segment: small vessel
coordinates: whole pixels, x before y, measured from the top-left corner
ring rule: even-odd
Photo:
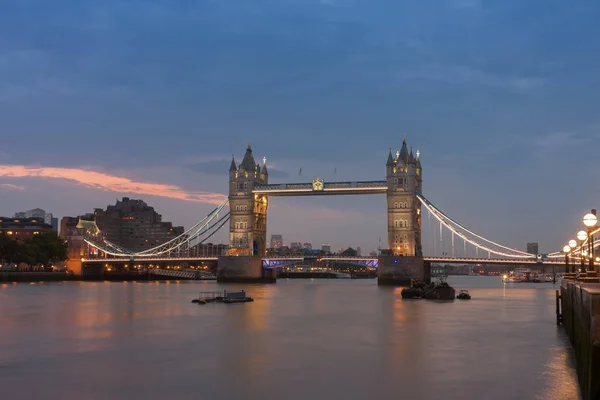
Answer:
[[[222,292],[200,292],[199,298],[193,300],[190,302],[197,304],[205,304],[213,302],[231,303],[252,302],[255,300],[251,297],[246,296],[245,290],[238,292],[227,292],[227,289]]]
[[[467,290],[461,289],[463,290],[460,290],[458,295],[455,297],[458,299],[465,299],[463,300],[471,299],[471,295],[469,294],[468,290]]]
[[[423,298],[425,292],[426,284],[422,282],[411,281],[411,285],[401,290],[401,297],[404,299],[418,299]]]
[[[455,300],[455,289],[446,282],[445,277],[439,277],[437,282],[433,282],[427,287],[423,297],[430,300]]]

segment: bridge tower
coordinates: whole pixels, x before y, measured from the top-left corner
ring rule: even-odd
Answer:
[[[253,194],[254,184],[268,184],[268,173],[265,158],[262,167],[255,162],[250,144],[249,144],[243,159],[238,167],[233,156],[229,172],[229,197],[230,213],[229,256],[264,256],[266,251],[266,233],[268,200],[266,196]]]
[[[394,256],[422,257],[421,230],[421,205],[416,196],[422,189],[422,170],[419,151],[414,156],[411,145],[410,152],[404,137],[401,149],[394,157],[390,148],[386,166],[386,177],[388,189],[387,194],[388,220],[388,246]]]

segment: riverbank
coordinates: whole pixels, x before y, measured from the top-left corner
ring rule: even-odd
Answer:
[[[190,280],[182,277],[161,276],[142,274],[138,272],[106,272],[102,274],[85,276],[77,276],[71,273],[61,272],[0,272],[0,282],[22,282],[26,283],[37,282],[77,281],[115,281],[119,282],[134,281],[163,281]],[[217,278],[205,278],[200,280],[214,280]]]
[[[574,349],[579,383],[584,400],[591,400],[600,398],[600,283],[594,283],[585,284],[575,281],[563,280],[560,288],[561,300],[562,323]]]

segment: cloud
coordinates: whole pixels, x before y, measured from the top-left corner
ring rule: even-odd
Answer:
[[[44,167],[20,165],[0,165],[0,176],[10,178],[41,178],[62,179],[76,182],[81,185],[92,188],[113,192],[138,194],[164,197],[186,201],[211,204],[219,204],[227,197],[223,194],[207,192],[194,192],[188,191],[176,185],[145,182],[137,182],[127,178],[89,170],[74,168]],[[15,184],[10,186],[18,187]]]
[[[2,188],[14,190],[25,190],[26,188],[26,187],[18,185],[11,184],[5,183],[0,183],[0,188]]]
[[[470,84],[518,90],[527,90],[539,88],[545,85],[545,80],[539,77],[517,76],[504,76],[492,74],[472,67],[467,65],[456,65],[440,63],[433,63],[435,64],[422,65],[417,68],[413,68],[405,70],[400,70],[396,75],[397,79],[404,80],[413,80],[418,79],[438,81],[451,84]]]

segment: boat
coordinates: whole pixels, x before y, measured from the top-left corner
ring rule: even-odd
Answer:
[[[238,292],[227,292],[226,290],[222,292],[200,292],[199,298],[193,300],[190,302],[197,304],[205,304],[213,302],[232,303],[253,302],[254,298],[246,296],[245,290]]]
[[[404,299],[416,299],[423,298],[424,292],[425,291],[421,288],[413,287],[408,287],[401,290],[401,297]]]
[[[410,286],[402,289],[401,294],[402,299],[418,299],[423,298],[427,286],[424,282],[416,281],[411,281]]]
[[[446,282],[445,277],[439,277],[437,281],[430,284],[426,290],[423,296],[425,299],[434,300],[455,300],[455,289]]]
[[[468,300],[466,299],[471,299],[471,295],[469,294],[468,290],[463,289],[459,291],[459,293],[456,297],[457,299]]]

